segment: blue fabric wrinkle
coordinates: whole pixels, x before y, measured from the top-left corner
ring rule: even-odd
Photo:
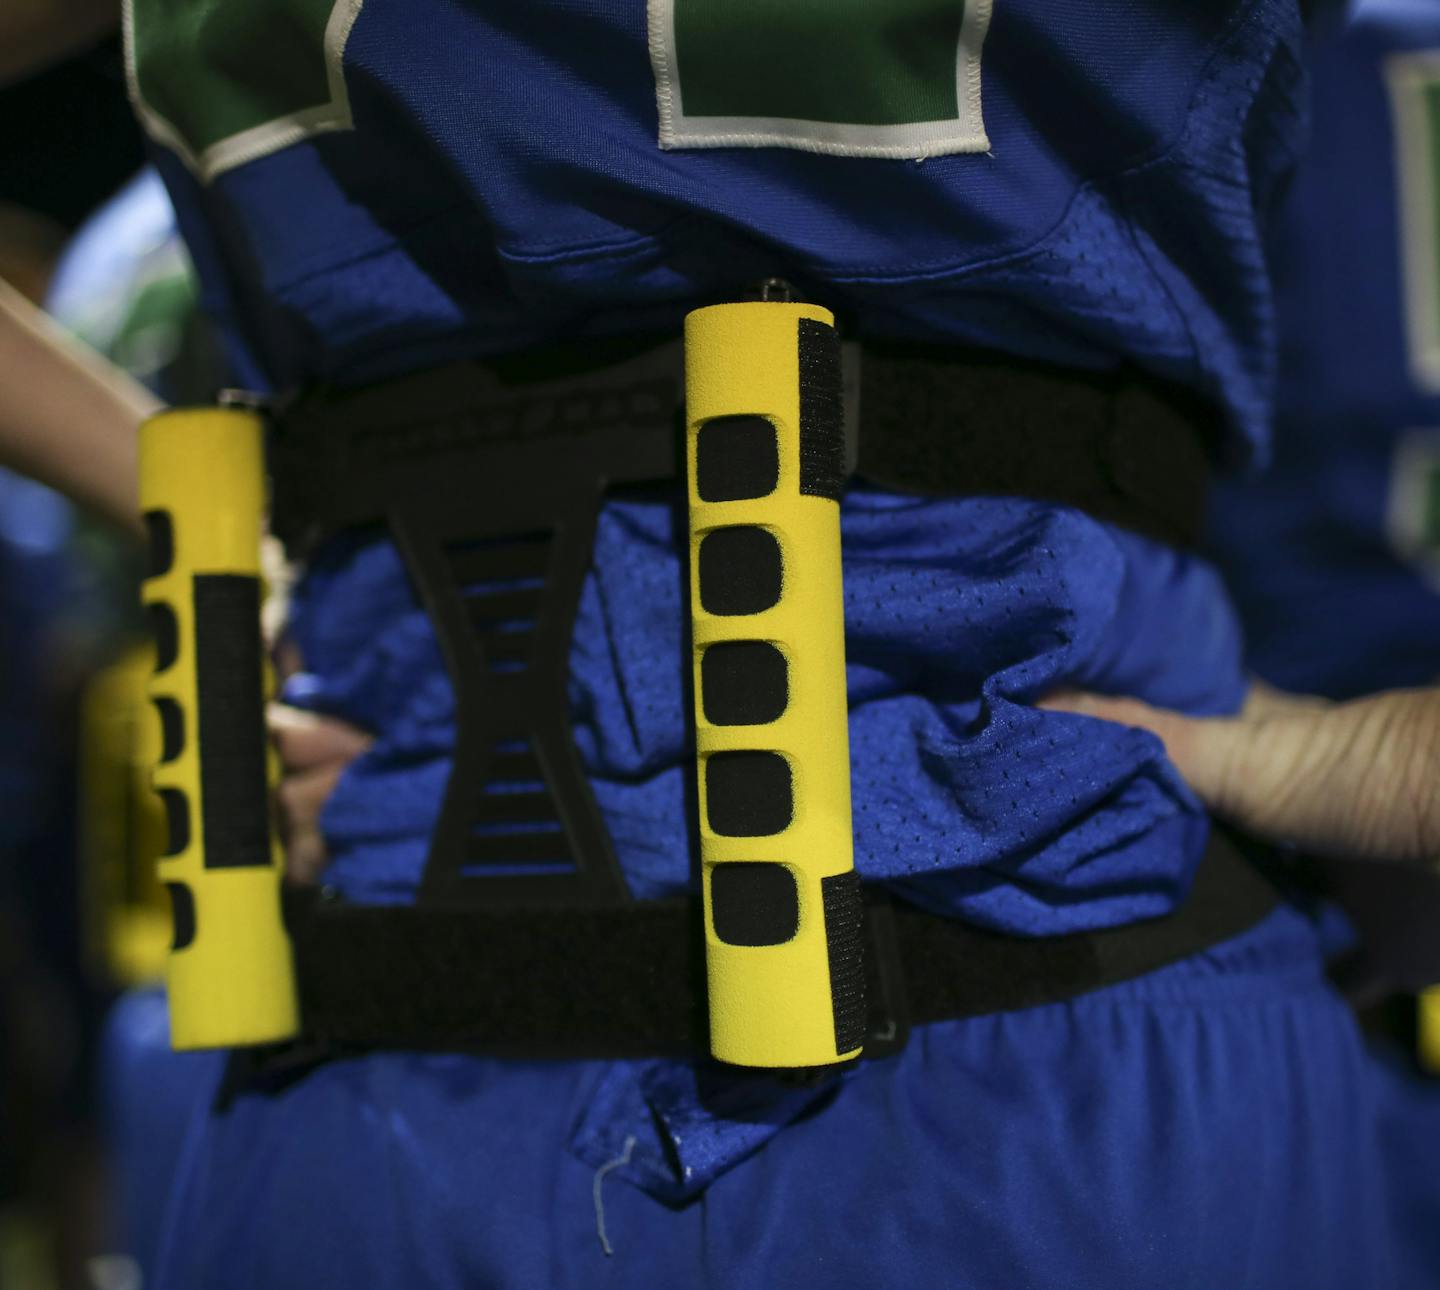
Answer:
[[[853,489],[845,503],[846,616],[857,864],[867,877],[893,882],[918,904],[1002,930],[1037,936],[1109,925],[1166,911],[1182,896],[1205,838],[1205,817],[1151,735],[1031,706],[1040,693],[1063,684],[1131,694],[1201,714],[1234,710],[1243,695],[1237,634],[1213,575],[1203,563],[1062,508],[1012,499],[915,499]],[[347,771],[321,818],[332,858],[326,878],[355,901],[403,901],[412,898],[455,740],[453,694],[436,641],[393,545],[373,537],[346,540],[319,558],[296,595],[292,630],[307,666],[286,688],[290,701],[338,715],[376,733],[376,744]],[[643,899],[684,891],[695,869],[685,811],[690,751],[679,565],[671,505],[653,496],[607,502],[598,525],[593,568],[580,597],[568,685],[576,740],[632,890]]]

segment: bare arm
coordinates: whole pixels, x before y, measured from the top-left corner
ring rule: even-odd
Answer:
[[[1199,796],[1218,814],[1259,836],[1296,843],[1319,855],[1413,862],[1440,870],[1440,687],[1387,692],[1343,703],[1287,694],[1256,685],[1242,714],[1233,718],[1195,718],[1159,709],[1135,700],[1069,692],[1052,696],[1040,705],[1147,729],[1162,739],[1172,760]]]
[[[138,532],[137,432],[140,422],[160,408],[157,400],[128,376],[66,335],[16,291],[0,281],[0,462],[48,485],[131,532]]]

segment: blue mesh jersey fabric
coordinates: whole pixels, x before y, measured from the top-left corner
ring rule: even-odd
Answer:
[[[827,156],[776,148],[661,151],[643,0],[365,0],[344,43],[344,77],[355,129],[326,132],[198,182],[170,149],[155,149],[214,312],[225,320],[254,385],[353,382],[462,355],[507,350],[577,333],[674,329],[686,308],[727,299],[773,273],[792,278],[861,333],[970,343],[1067,363],[1106,368],[1125,358],[1204,391],[1229,412],[1238,457],[1262,440],[1272,373],[1273,324],[1258,226],[1298,148],[1303,127],[1297,0],[1102,0],[999,0],[981,54],[984,118],[992,151],[911,161]],[[216,20],[215,31],[196,26],[197,73],[221,85],[255,75]],[[135,5],[136,22],[158,6]]]
[[[1394,535],[1403,446],[1412,436],[1434,445],[1407,469],[1440,473],[1440,387],[1418,379],[1411,363],[1404,292],[1406,275],[1421,272],[1400,239],[1402,166],[1423,183],[1435,157],[1422,137],[1398,147],[1387,70],[1395,58],[1440,51],[1440,8],[1407,0],[1366,0],[1315,50],[1314,153],[1299,169],[1270,239],[1282,338],[1273,469],[1253,480],[1238,481],[1216,492],[1210,542],[1247,627],[1249,662],[1259,674],[1281,687],[1345,698],[1391,686],[1422,684],[1440,676],[1440,492],[1436,492],[1429,534],[1417,534],[1420,550],[1407,550]]]
[[[156,152],[213,310],[251,384],[352,383],[440,361],[590,333],[675,328],[683,312],[778,271],[839,310],[850,333],[965,342],[1096,368],[1131,360],[1211,395],[1227,413],[1236,460],[1262,448],[1274,343],[1259,225],[1300,143],[1302,76],[1294,2],[1110,4],[998,0],[982,60],[989,154],[885,162],[772,150],[662,152],[639,0],[366,1],[345,43],[344,73],[355,124],[237,165],[202,185],[163,147]],[[1375,1138],[1374,1081],[1345,1008],[1322,980],[1320,930],[1288,905],[1245,936],[1152,976],[1060,1006],[922,1028],[901,1055],[809,1088],[672,1061],[549,1064],[391,1054],[342,1061],[246,1091],[193,1124],[172,1193],[157,1286],[229,1286],[896,1285],[1401,1284]],[[1207,832],[1206,818],[1150,736],[1031,706],[1046,687],[1067,682],[1132,693],[1201,714],[1233,711],[1244,690],[1236,621],[1209,566],[1061,508],[1011,499],[919,500],[852,489],[842,509],[858,866],[929,908],[1027,936],[1106,926],[1164,912],[1184,894]],[[306,660],[287,697],[364,725],[378,737],[326,804],[327,880],[358,902],[406,902],[414,891],[453,743],[454,697],[429,627],[391,544],[354,536],[321,551],[296,594],[291,630]],[[650,897],[688,882],[681,578],[671,501],[639,490],[605,504],[573,642],[569,686],[576,739],[630,885]]]

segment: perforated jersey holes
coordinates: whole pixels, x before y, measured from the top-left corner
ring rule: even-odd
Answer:
[[[714,725],[740,725],[765,724],[778,720],[788,705],[788,669],[785,657],[774,645],[761,641],[717,642],[705,649],[701,659],[701,695],[705,720]]]
[[[146,614],[156,653],[156,671],[160,672],[170,667],[178,657],[179,634],[177,621],[174,612],[169,605],[162,602],[154,602],[146,606]]]
[[[711,531],[701,540],[698,561],[701,606],[707,613],[726,616],[755,614],[773,607],[780,600],[782,585],[782,560],[778,542],[767,530],[753,526],[736,526]]]
[[[711,871],[711,913],[715,936],[727,944],[753,947],[783,944],[795,936],[799,923],[799,898],[794,877],[784,865],[768,862],[740,862],[716,865]]]
[[[189,803],[185,793],[181,789],[167,787],[157,790],[164,809],[167,828],[167,846],[164,856],[171,857],[179,854],[187,849],[190,839]]]
[[[717,418],[700,426],[696,443],[696,486],[699,497],[707,503],[761,498],[773,492],[778,485],[779,467],[778,445],[775,427],[762,416],[746,415]]]
[[[718,835],[756,837],[778,834],[788,828],[793,818],[793,793],[790,767],[785,758],[774,752],[745,750],[712,754],[706,761],[706,813],[710,829]]]

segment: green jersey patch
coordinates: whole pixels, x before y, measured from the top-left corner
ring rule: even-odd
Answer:
[[[351,128],[352,120],[342,69],[343,49],[364,0],[124,0],[127,75],[132,102],[149,135],[176,152],[204,180],[323,131]]]
[[[846,156],[913,158],[989,150],[981,113],[980,53],[990,14],[989,0],[697,0],[648,0],[650,52],[657,88],[660,146],[669,149],[716,147],[785,147]]]

